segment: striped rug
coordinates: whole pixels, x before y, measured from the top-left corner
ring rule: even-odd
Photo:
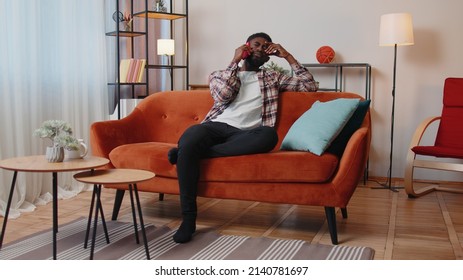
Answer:
[[[146,229],[151,259],[168,260],[300,260],[355,260],[374,259],[374,250],[368,247],[336,246],[317,244],[311,244],[305,241],[297,240],[288,240],[257,237],[221,235],[213,231],[198,231],[191,242],[184,244],[178,244],[172,241],[172,236],[176,231],[166,227],[155,228],[149,224]],[[117,259],[146,259],[146,256],[140,232],[140,244],[136,243],[132,224],[108,220],[107,225],[111,244],[106,243],[102,227],[99,227],[97,234],[94,259],[112,260]],[[0,259],[26,259],[31,260],[52,259],[52,238],[51,231],[46,231],[25,238],[3,246],[0,252]],[[86,224],[86,219],[82,218],[65,225],[61,225],[59,229],[57,246],[58,250],[58,259],[69,259],[76,260],[89,258],[90,248],[83,249]]]

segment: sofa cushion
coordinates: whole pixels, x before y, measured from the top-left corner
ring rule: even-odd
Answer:
[[[306,111],[290,128],[281,145],[281,150],[291,150],[308,151],[320,156],[340,132],[348,121],[358,106],[360,99],[340,98],[335,100],[324,102],[316,101],[309,110]]]
[[[338,160],[336,156],[328,153],[320,157],[310,153],[294,151],[273,151],[269,153],[230,157],[225,157],[202,160],[200,181],[235,182],[306,182],[311,183],[328,181],[332,176],[336,170],[338,165]],[[156,142],[147,142],[145,143],[139,143],[123,145],[116,148],[111,152],[109,156],[112,163],[116,168],[134,168],[153,171],[157,177],[177,178],[176,168],[167,161],[167,152],[176,145]]]
[[[117,168],[126,168],[148,170],[154,172],[158,176],[161,174],[166,177],[177,178],[176,168],[167,161],[167,154],[170,149],[177,146],[175,144],[156,142],[144,142],[142,143],[137,143],[121,145],[112,150],[109,155],[109,158],[112,164]]]
[[[340,158],[344,152],[344,151],[349,140],[354,132],[361,127],[366,114],[369,108],[370,100],[364,100],[359,102],[359,104],[357,108],[347,123],[339,134],[332,142],[325,152],[328,152],[336,155]]]

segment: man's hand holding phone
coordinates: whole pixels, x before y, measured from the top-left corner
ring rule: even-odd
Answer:
[[[250,44],[248,41],[245,45],[245,49],[243,50],[241,58],[244,60],[245,59],[251,55],[251,51]]]
[[[251,55],[251,50],[249,42],[246,43],[236,49],[235,52],[234,58],[233,60],[237,63],[241,62],[240,61],[245,59]]]

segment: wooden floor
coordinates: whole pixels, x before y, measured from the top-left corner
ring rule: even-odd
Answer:
[[[342,219],[340,212],[337,213],[337,224],[340,245],[367,246],[375,250],[375,259],[384,260],[427,260],[446,260],[463,259],[463,194],[435,192],[416,199],[409,199],[402,188],[397,192],[384,189],[375,189],[380,185],[374,181],[370,181],[365,185],[359,185],[348,207],[348,219]],[[314,243],[331,244],[323,207],[295,206],[242,201],[199,198],[199,207],[198,228],[215,228],[217,233],[280,238],[301,239]],[[140,197],[142,201],[145,221],[158,226],[167,225],[173,228],[177,227],[180,221],[178,195],[166,195],[164,201],[159,201],[157,194],[141,193]],[[51,211],[53,206],[49,205],[39,206],[36,211],[22,214],[18,219],[8,221],[4,244],[36,232],[52,228]],[[90,203],[91,192],[84,192],[73,198],[59,201],[59,223],[63,224],[80,217],[87,217]],[[110,219],[114,194],[112,189],[103,189],[103,206],[106,218]],[[128,195],[127,194],[118,220],[131,221]]]

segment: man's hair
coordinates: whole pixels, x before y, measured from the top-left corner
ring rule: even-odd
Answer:
[[[248,42],[253,39],[256,38],[263,38],[268,42],[272,42],[272,41],[271,37],[267,34],[263,32],[258,32],[260,33],[251,34],[253,35],[249,36],[246,42]]]

